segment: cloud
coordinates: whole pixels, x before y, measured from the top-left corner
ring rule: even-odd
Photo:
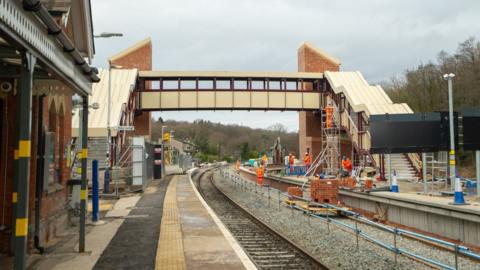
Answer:
[[[96,40],[96,52],[95,65],[105,68],[107,57],[148,36],[152,38],[154,53],[154,68],[161,70],[253,70],[295,71],[297,67],[296,50],[301,41],[308,41],[342,60],[342,70],[360,70],[371,83],[380,82],[428,60],[434,60],[441,49],[453,53],[458,43],[480,32],[478,17],[480,1],[476,0],[453,1],[417,0],[391,1],[381,0],[368,1],[278,0],[177,0],[173,1],[159,0],[98,0],[92,1],[95,32],[122,32],[126,37]],[[262,117],[269,122],[297,123],[296,113],[282,114],[234,113],[246,119],[243,123],[247,125],[255,125],[254,119]],[[190,112],[185,115],[217,119],[217,113],[194,113]],[[168,114],[174,118],[178,114]]]

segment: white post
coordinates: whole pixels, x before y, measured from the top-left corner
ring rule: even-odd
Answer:
[[[450,180],[451,188],[453,189],[456,176],[455,168],[456,166],[455,161],[456,163],[455,154],[455,147],[454,142],[455,144],[454,131],[453,106],[453,90],[452,81],[455,76],[453,73],[449,73],[451,74],[447,74],[443,75],[443,78],[448,81],[448,91],[449,111],[449,115],[450,137],[450,150],[449,154],[450,174]]]
[[[133,149],[132,152],[132,185],[143,185],[143,176],[145,172],[143,170],[144,158],[144,154],[145,140],[143,136],[135,136],[137,137],[133,137],[132,144]]]
[[[476,178],[477,196],[479,196],[480,198],[480,152],[478,149],[476,152],[475,150],[476,158]]]
[[[422,169],[424,189],[424,194],[427,194],[427,160],[426,153],[422,153]],[[433,182],[433,179],[432,180]]]

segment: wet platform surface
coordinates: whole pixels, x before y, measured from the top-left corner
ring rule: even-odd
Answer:
[[[252,269],[250,261],[236,243],[234,239],[224,232],[225,229],[220,227],[215,218],[205,206],[202,200],[194,189],[193,185],[187,175],[175,176],[168,186],[164,203],[163,214],[157,252],[156,269]]]
[[[424,205],[442,208],[451,210],[473,214],[480,215],[480,203],[476,202],[463,205],[452,205],[453,197],[448,197],[430,196],[421,194],[411,193],[405,193],[383,192],[376,192],[371,194],[374,196],[381,197],[385,198],[398,200]]]

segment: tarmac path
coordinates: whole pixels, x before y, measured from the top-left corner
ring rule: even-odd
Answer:
[[[152,182],[125,220],[112,240],[102,254],[93,269],[103,270],[106,269],[134,269],[138,270],[145,269],[155,269],[156,252],[160,231],[160,226],[162,218],[164,201],[166,190],[171,178],[167,176],[164,180],[159,180]]]

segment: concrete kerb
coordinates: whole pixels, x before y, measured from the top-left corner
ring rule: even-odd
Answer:
[[[205,201],[198,191],[192,180],[191,175],[198,168],[194,168],[187,171],[188,178],[191,185],[197,197],[201,203],[205,208],[228,242],[239,258],[246,269],[251,270],[257,269],[257,268],[236,240],[220,219]]]

